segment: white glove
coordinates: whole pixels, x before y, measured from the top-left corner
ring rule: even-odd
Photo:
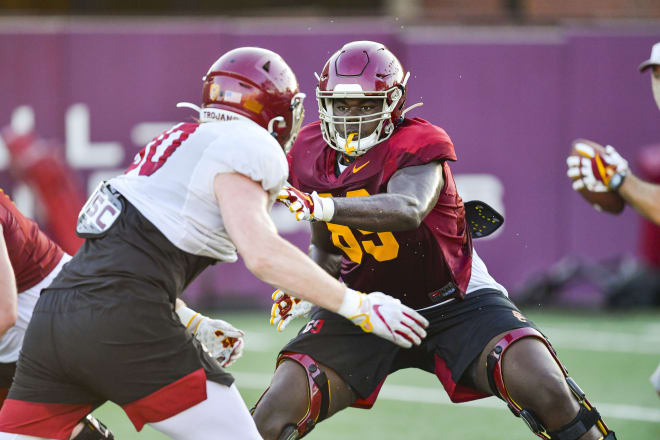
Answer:
[[[287,294],[283,291],[279,289],[272,293],[272,299],[276,302],[272,305],[270,324],[273,325],[277,325],[277,330],[281,332],[285,329],[288,324],[294,319],[300,317],[309,315],[312,308],[313,304],[307,301],[296,298]]]
[[[571,155],[566,160],[568,167],[567,176],[573,180],[573,189],[577,191],[585,188],[590,191],[595,192],[605,192],[610,191],[608,186],[612,176],[617,173],[625,175],[629,172],[628,162],[610,145],[605,146],[605,154],[601,155],[596,152],[593,147],[585,143],[579,143],[574,146],[580,156]]]
[[[403,304],[399,300],[380,292],[366,294],[347,288],[343,302],[337,313],[345,317],[361,328],[365,332],[374,334],[404,348],[410,348],[414,344],[418,346],[427,333],[424,329],[430,324],[423,316]]]
[[[277,197],[278,200],[289,208],[289,210],[295,214],[297,220],[316,221],[330,221],[334,214],[334,203],[331,197],[320,197],[315,190],[310,194],[301,191],[293,187],[283,186]]]
[[[222,367],[228,367],[242,356],[245,333],[222,320],[212,319],[207,317],[184,306],[176,308],[176,312],[184,326],[191,331],[197,339],[208,351],[212,358],[216,358]]]

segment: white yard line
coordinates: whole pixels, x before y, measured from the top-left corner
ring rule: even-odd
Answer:
[[[435,389],[430,389],[423,387],[396,385],[385,384],[379,395],[379,399],[398,401],[445,405],[452,404],[440,385]],[[660,409],[630,405],[612,404],[598,402],[596,406],[603,417],[656,423],[660,423]],[[272,376],[268,374],[230,371],[236,377],[238,389],[244,388],[265,390],[269,383]],[[473,407],[508,410],[505,404],[498,399],[492,397],[462,404]]]

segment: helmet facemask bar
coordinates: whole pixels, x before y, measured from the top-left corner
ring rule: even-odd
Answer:
[[[289,152],[293,145],[301,128],[304,117],[304,107],[303,102],[307,94],[301,92],[294,95],[291,101],[292,122],[292,126],[289,137],[283,145],[285,153]]]
[[[306,95],[305,93],[299,92],[292,97],[289,108],[291,112],[291,128],[286,139],[280,141],[285,153],[288,153],[296,139],[304,118],[304,107],[303,102]],[[278,129],[286,128],[286,119],[282,116],[277,116],[269,121],[267,129],[269,133],[279,141]]]
[[[323,137],[324,141],[332,148],[349,156],[358,156],[364,154],[375,145],[388,139],[394,131],[394,124],[391,119],[393,110],[396,109],[403,94],[397,85],[385,91],[363,91],[353,90],[331,91],[322,91],[317,87],[316,94]],[[382,110],[372,114],[360,116],[342,116],[334,115],[333,106],[333,100],[344,98],[382,100]],[[376,121],[380,121],[373,132],[363,137],[363,124],[371,123]],[[359,130],[348,130],[349,125],[357,125]],[[338,129],[340,125],[343,129],[344,137]]]

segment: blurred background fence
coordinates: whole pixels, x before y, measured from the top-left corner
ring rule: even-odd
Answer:
[[[475,243],[492,274],[520,299],[551,284],[547,272],[567,279],[579,272],[592,281],[607,275],[591,266],[602,261],[614,261],[618,272],[622,255],[650,261],[660,253],[660,243],[649,244],[648,234],[658,236],[658,229],[645,223],[629,208],[618,217],[599,213],[574,194],[565,175],[565,157],[574,138],[583,137],[614,145],[643,177],[660,180],[660,115],[653,101],[648,75],[639,75],[637,65],[648,57],[652,43],[660,41],[660,1],[651,1],[431,0],[395,1],[274,2],[246,0],[239,2],[209,1],[0,1],[0,125],[12,126],[15,131],[55,140],[48,147],[63,159],[79,191],[86,193],[102,179],[122,172],[142,146],[174,122],[189,120],[195,115],[174,106],[181,101],[200,102],[201,78],[213,61],[225,51],[240,46],[260,46],[276,51],[292,66],[306,95],[306,124],[317,119],[314,76],[332,53],[349,40],[368,39],[386,43],[410,72],[408,105],[423,101],[424,106],[411,112],[446,129],[454,142],[459,160],[452,166],[464,200],[479,198],[503,211],[506,225],[496,237]],[[212,267],[185,294],[190,302],[208,306],[269,303],[271,288],[258,281],[240,264]],[[20,209],[47,228],[57,211],[45,211],[39,195],[16,171],[11,148],[0,139],[0,186],[13,197]],[[275,209],[272,214],[284,236],[305,249],[308,239],[307,225],[290,220],[286,212]],[[594,304],[602,303],[601,283],[572,290],[560,297],[563,302]]]

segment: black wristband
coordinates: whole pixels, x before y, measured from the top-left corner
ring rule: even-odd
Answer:
[[[608,184],[608,188],[612,191],[617,192],[620,187],[623,183],[624,180],[626,176],[626,174],[620,173],[615,173],[610,179]]]

